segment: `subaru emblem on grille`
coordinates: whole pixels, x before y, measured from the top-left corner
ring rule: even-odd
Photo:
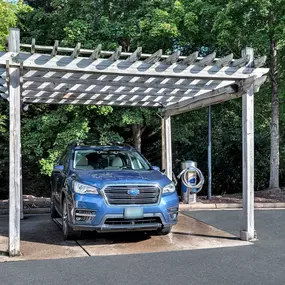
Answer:
[[[138,189],[131,189],[127,191],[128,194],[132,196],[135,196],[140,194],[140,190]]]

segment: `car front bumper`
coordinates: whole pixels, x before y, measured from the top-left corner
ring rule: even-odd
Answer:
[[[159,204],[149,205],[130,205],[122,206],[118,205],[114,206],[107,205],[103,197],[99,195],[86,195],[74,194],[69,206],[71,219],[69,225],[75,230],[91,230],[103,232],[130,231],[151,231],[159,229],[163,227],[171,226],[177,223],[179,201],[176,193],[172,193],[170,194],[162,195]],[[143,209],[143,217],[136,219],[125,219],[125,208],[138,207]],[[78,216],[78,211],[87,217],[81,220]],[[91,215],[88,217],[88,212]],[[116,221],[113,224],[112,221]]]

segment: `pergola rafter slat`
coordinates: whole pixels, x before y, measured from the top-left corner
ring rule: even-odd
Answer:
[[[122,46],[119,46],[108,59],[108,60],[113,61],[117,61],[120,57],[122,50]]]
[[[81,45],[81,43],[77,43],[77,44],[72,53],[71,56],[72,59],[77,58],[79,56]]]
[[[58,51],[59,46],[59,42],[57,39],[54,43],[54,45],[51,52],[51,56],[56,56]]]
[[[232,62],[233,58],[233,53],[230,54],[222,58],[217,61],[216,61],[215,65],[219,67],[223,67],[227,66]]]
[[[70,77],[70,78],[53,77],[49,78],[35,77],[27,78],[24,76],[23,78],[24,84],[34,84],[35,87],[39,86],[43,83],[49,83],[55,86],[55,87],[61,84],[61,86],[68,85],[67,88],[74,85],[79,85],[86,86],[90,87],[91,85],[102,86],[102,87],[109,86],[113,88],[125,86],[123,87],[128,88],[138,88],[143,89],[152,88],[153,91],[158,91],[163,88],[165,89],[169,89],[169,93],[171,90],[182,91],[189,91],[202,90],[210,90],[216,88],[222,81],[215,80],[215,81],[209,84],[205,84],[210,80],[201,80],[197,83],[191,83],[195,80],[184,80],[185,83],[179,83],[179,80],[175,79],[170,79],[166,81],[159,78],[151,78],[141,77],[138,79],[131,82],[132,78],[123,77],[121,80],[115,81],[112,79],[101,80],[99,79],[78,79]],[[227,81],[233,83],[236,81]]]
[[[57,40],[53,46],[44,46],[36,45],[34,41],[29,45],[19,43],[19,30],[11,28],[9,40],[9,52],[0,52],[0,74],[2,85],[1,90],[3,98],[13,96],[10,100],[10,175],[10,224],[9,251],[11,255],[20,255],[20,238],[20,213],[19,202],[21,178],[20,164],[20,116],[14,112],[20,109],[20,100],[26,103],[124,106],[137,107],[158,107],[163,117],[164,135],[163,141],[166,175],[172,180],[171,129],[171,116],[234,99],[242,96],[243,104],[243,145],[244,149],[243,164],[243,178],[244,207],[241,239],[249,240],[254,238],[253,189],[253,93],[258,90],[265,81],[269,68],[260,68],[266,63],[266,57],[260,57],[254,60],[252,49],[246,47],[240,59],[233,59],[232,53],[222,58],[216,58],[216,52],[202,58],[195,52],[188,56],[180,56],[179,51],[169,55],[163,55],[161,49],[153,54],[144,54],[140,47],[134,53],[122,52],[122,48],[118,47],[115,51],[103,51],[100,44],[93,50],[84,49],[78,44],[75,48],[60,47]],[[19,46],[30,52],[19,52]],[[48,54],[37,53],[40,49]],[[11,138],[16,134],[17,140]],[[5,93],[9,88],[9,96]]]
[[[259,68],[257,69],[245,67],[238,68],[230,67],[224,67],[220,68],[216,66],[207,66],[203,67],[194,65],[186,66],[178,63],[170,65],[166,65],[159,62],[153,64],[146,62],[139,62],[131,63],[125,60],[118,60],[113,63],[110,60],[100,59],[94,62],[87,58],[80,58],[80,57],[73,59],[67,56],[58,56],[52,57],[48,55],[44,55],[36,54],[32,55],[24,53],[20,53],[16,56],[12,53],[6,53],[0,52],[0,64],[4,64],[8,59],[10,62],[10,66],[18,67],[20,62],[23,62],[23,66],[25,69],[46,70],[52,71],[73,72],[78,72],[119,75],[165,77],[201,79],[235,80],[244,79],[254,75],[259,77],[267,73],[269,69],[263,68]]]
[[[128,61],[132,63],[140,59],[142,52],[142,47],[138,47],[135,52],[130,55],[127,59],[127,61]]]
[[[23,102],[37,104],[53,104],[74,105],[97,105],[114,106],[118,106],[129,107],[127,106],[136,107],[161,107],[161,103],[154,103],[150,101],[147,101],[133,102],[129,100],[127,101],[121,101],[117,102],[110,99],[106,100],[90,100],[92,99],[86,100],[76,99],[72,100],[61,98],[63,99],[53,98],[44,99],[40,98],[23,98]]]
[[[107,85],[99,84],[101,85],[91,84],[70,84],[60,83],[56,84],[48,82],[44,83],[40,82],[26,81],[22,86],[23,91],[28,90],[33,90],[34,92],[38,92],[43,91],[50,92],[54,91],[59,92],[70,92],[75,94],[80,93],[92,94],[97,92],[103,95],[113,94],[123,94],[128,96],[139,95],[145,96],[147,95],[155,97],[160,96],[166,97],[174,96],[177,98],[185,97],[185,98],[204,93],[214,89],[218,87],[231,85],[235,83],[234,81],[221,82],[217,83],[210,83],[209,85],[205,85],[205,90],[202,86],[200,89],[193,87],[193,90],[190,84],[188,90],[181,90],[178,88],[171,88],[139,87],[127,87]],[[25,91],[22,96],[25,96]]]
[[[214,60],[216,56],[216,52],[212,52],[214,53],[208,55],[202,59],[197,63],[198,65],[203,67],[211,64]]]
[[[91,52],[90,58],[91,60],[95,60],[100,57],[102,48],[102,46],[100,43],[92,53]]]

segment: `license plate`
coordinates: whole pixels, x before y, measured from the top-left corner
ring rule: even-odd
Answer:
[[[134,207],[130,208],[125,208],[124,215],[124,219],[136,219],[143,218],[143,208],[137,207]]]

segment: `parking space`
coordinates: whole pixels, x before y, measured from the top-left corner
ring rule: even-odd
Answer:
[[[81,239],[76,241],[64,241],[60,227],[50,219],[49,215],[27,215],[21,223],[21,240],[22,256],[15,258],[10,258],[6,256],[8,240],[8,217],[0,217],[0,261],[19,260],[46,259],[52,259],[78,257],[131,254],[189,250],[208,248],[243,246],[249,245],[250,243],[241,241],[235,236],[222,230],[216,228],[189,216],[180,214],[179,223],[173,228],[172,233],[166,236],[155,236],[144,233],[121,233],[103,234],[85,233]]]

